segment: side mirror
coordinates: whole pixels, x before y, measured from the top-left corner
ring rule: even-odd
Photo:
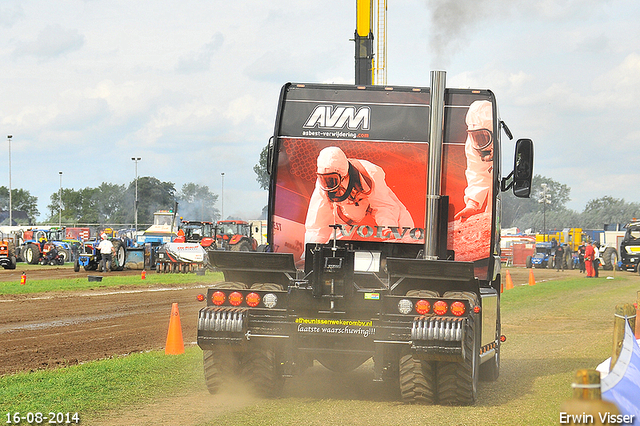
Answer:
[[[529,139],[519,139],[516,143],[514,161],[514,168],[507,178],[503,178],[501,184],[501,190],[505,191],[512,187],[515,196],[521,198],[529,198],[531,190],[531,184],[533,173],[533,142]],[[513,178],[510,182],[510,178]]]

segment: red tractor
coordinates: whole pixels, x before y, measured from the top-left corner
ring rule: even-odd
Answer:
[[[216,247],[216,238],[215,231],[216,227],[213,222],[203,221],[198,221],[182,220],[180,224],[177,236],[174,240],[174,242],[181,242],[198,243],[206,250],[214,250]]]
[[[222,250],[239,251],[256,251],[258,246],[257,241],[253,238],[251,225],[247,221],[229,220],[222,220],[217,222],[216,231],[216,238],[217,248]]]

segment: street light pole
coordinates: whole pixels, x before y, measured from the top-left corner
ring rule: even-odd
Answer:
[[[135,227],[135,231],[137,231],[138,223],[138,161],[142,160],[141,159],[140,157],[133,157],[131,158],[135,163],[135,198],[134,205]]]
[[[221,198],[221,220],[224,220],[224,174],[225,176],[224,172],[222,173],[221,174],[222,183]]]
[[[61,227],[61,220],[62,202],[62,176],[63,172],[61,171],[59,171],[60,186],[59,193],[59,227]]]
[[[542,183],[541,185],[543,189],[543,197],[542,201],[543,205],[543,239],[546,243],[547,238],[546,227],[546,211],[547,197],[547,193],[546,195],[548,185],[546,183]]]
[[[8,138],[9,148],[9,226],[12,226],[12,196],[11,175],[11,143],[12,135],[8,135],[7,138]]]

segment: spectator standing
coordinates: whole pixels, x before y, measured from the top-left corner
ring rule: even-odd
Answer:
[[[600,254],[599,247],[599,243],[595,242],[593,246],[594,250],[593,265],[594,273],[594,277],[599,277]]]
[[[578,252],[579,265],[580,273],[584,273],[585,271],[585,244],[583,243],[579,245]]]
[[[556,247],[555,256],[555,262],[557,271],[560,271],[561,268],[563,272],[564,270],[564,249],[561,243]]]
[[[101,254],[100,267],[100,271],[110,272],[112,263],[113,255],[115,254],[115,250],[111,241],[107,239],[107,235],[103,232],[101,235],[102,240],[97,247]]]
[[[591,242],[588,242],[585,248],[585,254],[584,259],[585,267],[587,275],[587,278],[591,278],[595,276],[594,275],[593,262],[595,253],[594,248]]]

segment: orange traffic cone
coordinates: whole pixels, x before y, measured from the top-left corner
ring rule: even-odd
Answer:
[[[184,347],[181,325],[178,307],[178,303],[173,303],[172,306],[171,315],[165,349],[165,354],[170,355],[178,355],[185,352]]]
[[[533,272],[533,269],[530,269],[529,276],[529,280],[528,284],[531,286],[536,285],[535,280]]]
[[[20,283],[21,285],[25,285],[26,283],[26,274],[24,271],[21,276],[21,280]]]
[[[146,270],[143,269],[141,273],[141,279],[144,280],[146,279]]]
[[[513,282],[509,270],[506,270],[506,290],[509,290],[514,288]]]

